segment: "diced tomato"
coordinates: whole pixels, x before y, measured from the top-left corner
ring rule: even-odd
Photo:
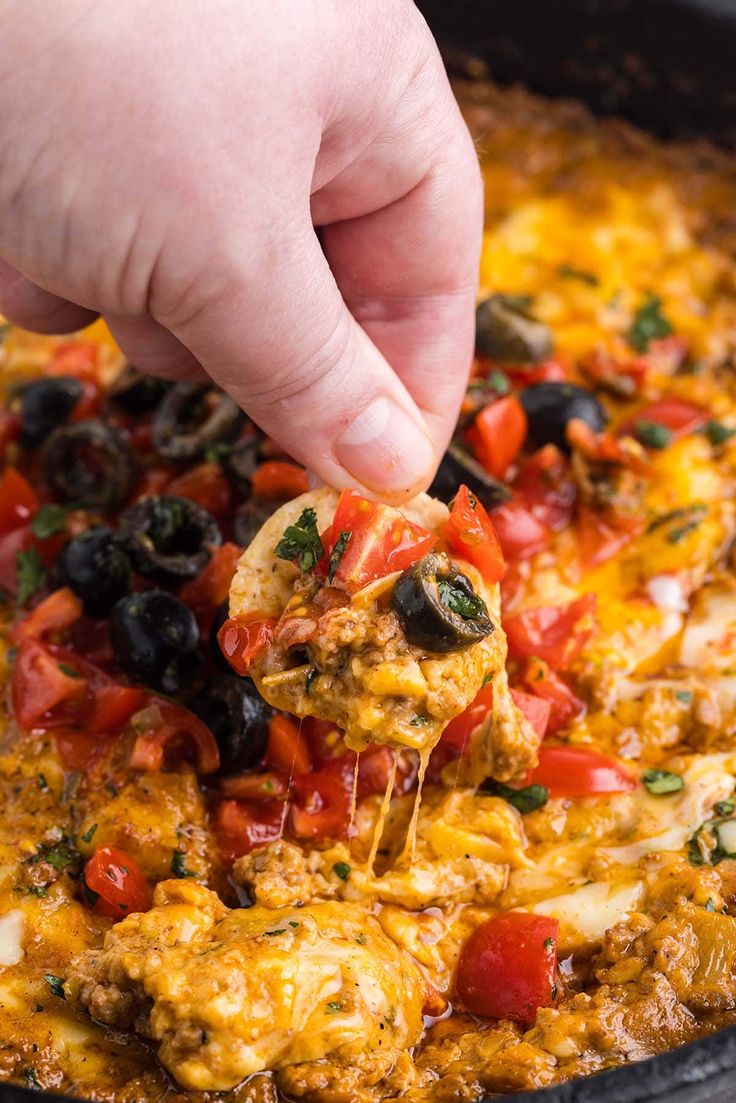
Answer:
[[[645,519],[641,517],[612,514],[602,514],[587,507],[580,506],[578,512],[576,532],[581,563],[586,566],[594,566],[609,560],[632,541],[644,529]]]
[[[245,620],[238,618],[229,618],[218,632],[218,643],[223,654],[229,663],[238,674],[243,675],[248,674],[252,665],[271,644],[276,621],[272,618]]]
[[[538,1009],[553,1004],[559,923],[556,919],[524,912],[506,912],[488,919],[476,929],[461,949],[455,977],[455,988],[462,1006],[473,1014],[486,1018],[505,1019],[525,1023],[533,1023]]]
[[[471,444],[480,463],[496,478],[502,478],[510,465],[515,459],[523,446],[527,432],[527,420],[525,411],[516,395],[508,395],[483,408],[477,416],[474,423],[475,432]]]
[[[114,669],[117,663],[111,640],[108,620],[95,620],[84,618],[72,626],[69,635],[69,648],[99,669],[108,672]]]
[[[286,796],[288,789],[288,780],[284,775],[274,770],[263,772],[252,772],[224,778],[220,783],[219,789],[223,797],[240,800],[264,801]]]
[[[615,760],[587,747],[562,745],[558,746],[543,745],[540,749],[538,764],[526,777],[525,785],[539,784],[546,787],[551,797],[579,798],[602,793],[620,793],[636,789],[637,781],[628,771]]]
[[[280,837],[284,813],[284,801],[278,799],[263,801],[246,802],[232,799],[219,801],[215,814],[215,829],[219,846],[226,860],[231,862],[256,848]]]
[[[220,465],[215,462],[204,462],[186,471],[172,480],[167,487],[166,493],[186,498],[193,501],[212,514],[221,517],[228,512],[231,502],[231,491],[230,484]]]
[[[480,689],[480,690],[470,705],[462,712],[448,723],[442,733],[441,742],[453,746],[462,752],[467,747],[471,735],[475,728],[483,721],[493,704],[493,687],[490,683]]]
[[[266,764],[282,771],[288,776],[307,772],[312,768],[306,739],[300,728],[299,724],[289,717],[281,714],[276,714],[268,720],[269,736],[265,758]]]
[[[309,774],[298,774],[293,779],[294,797],[290,813],[291,831],[299,838],[341,838],[347,835],[350,816],[350,790],[345,781],[333,772],[323,770]]]
[[[450,515],[444,530],[444,537],[451,552],[475,566],[487,582],[493,584],[502,577],[505,567],[502,551],[492,522],[484,507],[465,485],[460,485],[452,504]]]
[[[259,465],[252,476],[251,487],[254,496],[270,499],[291,499],[308,491],[308,479],[306,470],[302,467],[290,462],[278,460],[269,460]]]
[[[550,533],[548,528],[538,520],[524,503],[519,495],[513,495],[510,500],[491,511],[490,517],[503,553],[507,561],[516,561],[526,559],[547,547],[550,542]]]
[[[17,556],[20,551],[25,551],[32,544],[32,535],[30,527],[26,526],[0,536],[0,589],[14,596],[17,592],[18,587],[17,576]]]
[[[530,658],[535,656],[550,664],[554,669],[567,669],[579,654],[593,630],[594,623],[593,616],[596,605],[596,595],[585,594],[573,602],[560,606],[543,606],[512,614],[503,621],[508,641],[509,655],[514,658]]]
[[[555,358],[536,364],[504,366],[504,370],[508,377],[515,386],[520,388],[541,382],[564,382],[569,378],[570,370],[568,363],[561,358]]]
[[[193,579],[185,583],[178,592],[181,600],[194,611],[200,624],[211,619],[211,616],[228,596],[230,587],[242,549],[234,543],[227,542],[213,549],[210,559],[201,572]]]
[[[649,461],[643,447],[635,440],[628,436],[616,437],[607,432],[595,433],[588,424],[581,419],[573,418],[566,425],[566,435],[569,445],[588,459],[595,463],[614,464],[643,474],[649,470]]]
[[[96,695],[92,711],[85,723],[87,730],[94,734],[118,734],[127,724],[133,715],[142,708],[146,699],[145,691],[138,687],[113,684],[101,688]]]
[[[183,750],[194,751],[196,771],[204,775],[212,774],[219,768],[220,758],[218,746],[210,729],[194,714],[179,704],[162,697],[150,696],[146,707],[131,718],[133,723],[141,732],[134,742],[129,761],[131,768],[151,772],[159,771],[163,767],[167,754]]]
[[[0,535],[4,535],[25,525],[37,511],[39,503],[37,494],[26,478],[15,467],[7,466],[0,477]]]
[[[47,374],[55,376],[71,376],[81,381],[89,380],[95,383],[98,379],[99,346],[91,342],[71,341],[58,345],[54,351],[50,362],[46,369]]]
[[[583,364],[583,369],[587,377],[595,383],[608,387],[613,393],[628,397],[635,395],[641,391],[651,365],[646,355],[624,360],[614,359],[608,351],[597,348]]]
[[[335,581],[351,591],[358,590],[372,581],[396,571],[402,571],[431,550],[437,541],[436,535],[406,519],[398,510],[366,498],[350,490],[344,490],[340,495],[328,540],[326,560],[342,532],[348,532],[350,536],[335,573]]]
[[[144,473],[139,481],[133,496],[134,501],[147,497],[162,494],[168,487],[172,479],[172,475],[170,471],[158,468],[154,468]]]
[[[84,773],[88,772],[104,754],[110,746],[109,740],[97,733],[92,733],[82,726],[56,728],[54,735],[61,760],[66,770]]]
[[[20,644],[13,668],[11,684],[11,693],[14,715],[21,728],[30,729],[37,725],[53,710],[66,701],[83,699],[87,686],[85,679],[72,676],[63,671],[56,656],[37,640],[27,638]]]
[[[357,792],[358,800],[373,794],[383,794],[387,789],[391,776],[396,755],[395,751],[385,746],[376,745],[367,747],[358,757],[358,787]],[[396,773],[396,786],[399,792],[403,791],[403,779],[401,775],[401,762]]]
[[[510,693],[516,705],[534,729],[540,739],[544,738],[550,718],[551,703],[543,698],[512,687]]]
[[[124,851],[114,847],[105,846],[97,848],[83,869],[85,886],[97,897],[92,907],[100,914],[114,919],[120,919],[129,914],[149,910],[151,902],[151,894],[149,885],[136,862]]]
[[[529,690],[549,703],[550,711],[546,734],[553,735],[569,725],[574,720],[585,712],[585,704],[562,678],[549,668],[548,664],[537,658],[533,658],[528,663],[524,672],[524,683]]]
[[[619,433],[635,434],[637,422],[653,422],[669,429],[673,440],[677,440],[700,428],[713,417],[712,411],[698,404],[671,395],[652,402],[639,410],[633,417],[620,427]]]
[[[566,527],[570,522],[576,497],[576,485],[571,476],[568,462],[560,450],[553,444],[547,444],[523,462],[514,481],[514,487],[535,518],[550,530],[559,531]]]
[[[78,597],[66,586],[54,591],[44,599],[26,616],[10,630],[10,639],[16,645],[24,639],[32,638],[41,639],[49,633],[63,633],[83,616],[83,606]]]

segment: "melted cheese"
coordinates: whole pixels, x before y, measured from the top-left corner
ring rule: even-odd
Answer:
[[[5,966],[17,965],[22,959],[24,953],[22,943],[25,926],[25,917],[22,911],[15,909],[0,916],[0,965]]]

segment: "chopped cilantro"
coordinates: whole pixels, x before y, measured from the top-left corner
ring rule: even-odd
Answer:
[[[186,853],[182,850],[176,849],[173,851],[170,869],[174,877],[182,879],[185,878],[193,878],[197,876],[197,873],[187,868],[186,863]]]
[[[429,722],[429,718],[420,714],[416,714],[410,721],[410,725],[417,727],[425,725]]]
[[[657,796],[667,795],[681,791],[684,786],[684,780],[680,775],[669,771],[658,769],[649,769],[642,774],[642,782],[650,794]]]
[[[491,370],[487,377],[487,383],[498,395],[503,396],[508,394],[511,389],[511,384],[506,374],[498,368]]]
[[[39,789],[44,790],[48,788],[48,783],[45,777],[41,772],[37,776],[37,781]]]
[[[278,557],[297,564],[301,570],[306,571],[312,570],[325,553],[317,527],[317,519],[316,512],[311,507],[303,510],[296,524],[288,526],[274,549],[274,554]]]
[[[42,885],[31,885],[26,887],[21,890],[24,894],[41,898],[48,896],[48,884],[44,884]]]
[[[700,520],[691,520],[681,526],[673,529],[668,532],[666,538],[667,542],[673,544],[677,544],[686,536],[699,527]]]
[[[692,700],[692,691],[688,690],[681,690],[676,692],[676,699],[681,702],[685,704],[689,704]]]
[[[710,443],[714,446],[718,446],[723,444],[736,434],[736,429],[725,425],[717,420],[711,420],[706,425],[704,431]]]
[[[221,442],[212,444],[205,450],[204,457],[207,462],[214,463],[220,463],[230,455],[233,449],[233,444]]]
[[[339,567],[348,545],[352,537],[352,532],[345,530],[341,530],[329,556],[328,581],[332,582]]]
[[[65,999],[65,994],[63,988],[64,980],[61,978],[52,974],[44,974],[43,978],[47,983],[53,995],[54,995],[61,999]]]
[[[733,813],[736,807],[736,803],[732,800],[728,799],[719,802],[714,806],[716,812],[719,817],[728,817]]]
[[[305,679],[305,692],[309,694],[311,687],[319,672],[316,667],[312,667],[307,673]]]
[[[41,506],[31,522],[31,530],[40,540],[65,532],[67,527],[67,511],[61,504],[50,503]]]
[[[492,779],[487,779],[482,786],[482,791],[501,798],[505,800],[523,814],[529,813],[537,810],[545,805],[549,798],[549,792],[546,786],[535,784],[517,789],[505,785]]]
[[[64,662],[60,662],[58,665],[60,670],[68,677],[77,678],[81,677],[80,672],[70,665]]]
[[[554,948],[555,943],[553,938],[549,937],[544,940],[543,945],[544,949],[550,950]]]
[[[335,1014],[341,1012],[343,1008],[341,1003],[337,1001],[329,1001],[326,1005],[326,1014]]]
[[[81,862],[81,857],[71,838],[64,836],[57,842],[52,844],[39,843],[35,853],[25,861],[32,865],[42,861],[48,862],[53,868],[60,872],[67,870],[73,871],[77,869]]]
[[[626,335],[629,345],[639,353],[645,353],[648,349],[651,341],[669,336],[674,332],[670,323],[661,311],[662,303],[660,297],[650,293],[644,303],[640,306]]]
[[[447,609],[465,619],[470,619],[486,614],[485,606],[483,601],[477,594],[463,590],[446,579],[439,579],[437,584],[440,600]]]
[[[345,862],[336,862],[332,867],[335,874],[343,881],[347,881],[350,875],[351,869],[350,865]]]
[[[286,932],[286,928],[279,928],[263,932],[265,936],[271,937],[280,935]]]
[[[569,264],[561,264],[558,269],[558,275],[564,278],[570,279],[574,279],[594,287],[599,285],[599,280],[594,274]]]
[[[296,921],[289,921],[289,926],[294,929],[298,928],[300,924]]]
[[[551,991],[551,998],[553,1001],[557,999],[558,991],[558,987],[556,984],[552,986]]]
[[[712,898],[708,898],[705,905],[705,910],[711,912],[715,912],[715,906],[713,902]]]
[[[41,560],[38,550],[35,548],[31,548],[26,551],[18,551],[15,558],[17,582],[17,600],[19,605],[23,605],[47,583],[47,572]]]
[[[35,1069],[32,1067],[26,1067],[23,1071],[24,1078],[28,1087],[34,1089],[40,1089],[41,1085],[38,1079]]]
[[[97,823],[93,823],[89,829],[79,837],[86,843],[90,843],[93,837],[96,832],[98,827]]]
[[[665,426],[657,422],[649,420],[643,419],[636,422],[634,426],[635,434],[640,443],[651,449],[658,450],[662,450],[671,442],[672,436],[672,431]]]
[[[481,685],[482,688],[486,686],[492,682],[494,678],[494,672],[488,672],[483,678]]]

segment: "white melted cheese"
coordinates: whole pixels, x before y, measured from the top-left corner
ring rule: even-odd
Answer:
[[[16,909],[8,912],[0,917],[0,966],[15,966],[22,960],[24,954],[22,943],[25,924],[25,917],[22,911]]]
[[[684,630],[680,650],[680,662],[686,666],[703,673],[710,671],[720,672],[733,666],[736,659],[736,588],[716,585],[701,592],[697,605]]]
[[[592,883],[581,886],[568,893],[538,901],[529,910],[537,914],[550,916],[559,920],[561,925],[559,947],[563,951],[582,942],[587,944],[600,943],[606,930],[629,917],[636,909],[643,896],[643,884],[640,880],[628,884]]]

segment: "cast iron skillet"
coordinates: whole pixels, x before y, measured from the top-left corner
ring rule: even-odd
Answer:
[[[498,81],[521,81],[538,91],[581,99],[599,113],[621,115],[663,136],[705,136],[736,150],[736,0],[419,0],[419,5],[445,50],[451,68],[454,55],[483,57]],[[736,1098],[736,1026],[666,1054],[616,1070],[539,1091],[502,1097],[509,1103],[733,1103]],[[0,1083],[0,1103],[59,1103],[59,1097]]]

